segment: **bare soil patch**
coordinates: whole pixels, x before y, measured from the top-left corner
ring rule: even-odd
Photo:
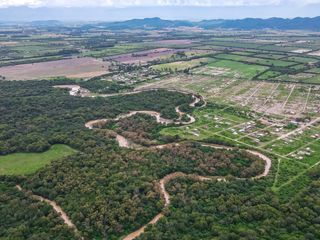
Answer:
[[[18,44],[18,42],[13,42],[9,41],[11,42],[7,41],[9,42],[0,42],[0,46],[13,46]]]
[[[109,63],[93,58],[85,57],[87,58],[76,58],[53,61],[39,63],[16,65],[12,66],[0,67],[0,75],[4,76],[8,80],[29,80],[40,79],[63,76],[73,78],[89,78],[105,74],[108,72],[108,67]]]
[[[320,56],[320,50],[318,51],[312,52],[307,55],[316,56]]]
[[[179,39],[181,40],[177,39],[179,40],[164,40],[158,41],[155,43],[164,44],[180,45],[189,45],[193,43],[193,41],[188,39]]]
[[[302,53],[300,54],[305,53],[311,51],[311,49],[297,49],[290,52],[295,53]]]
[[[149,61],[155,60],[162,57],[174,55],[177,51],[178,50],[166,48],[158,48],[153,50],[141,51],[137,52],[128,54],[124,54],[112,57],[111,59],[119,62],[128,64],[145,63]]]

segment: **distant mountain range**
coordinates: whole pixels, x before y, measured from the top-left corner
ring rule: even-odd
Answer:
[[[301,17],[289,19],[290,18],[270,18],[266,19],[258,18],[249,18],[234,20],[220,19],[196,21],[180,20],[165,20],[157,17],[153,18],[135,19],[120,21],[83,23],[79,22],[75,25],[85,28],[90,28],[95,27],[112,30],[131,29],[131,30],[138,29],[159,29],[183,27],[197,27],[205,29],[227,29],[250,30],[262,30],[266,29],[281,30],[303,30],[320,31],[320,15],[319,17],[309,18],[301,18]],[[41,20],[37,21],[23,22],[23,24],[38,27],[59,27],[66,26],[63,21],[53,20]],[[11,21],[13,22],[0,21],[0,25],[10,23],[14,24],[18,22]]]
[[[238,20],[204,20],[199,22],[195,22],[178,20],[163,20],[159,18],[131,19],[133,20],[118,22],[109,22],[99,23],[95,25],[102,28],[113,30],[126,29],[140,29],[144,28],[149,29],[159,29],[181,27],[198,27],[206,29],[228,28],[229,29],[252,30],[272,29],[285,30],[307,30],[320,31],[320,17],[316,17],[314,18],[296,18],[292,19],[276,18],[263,19],[255,18],[249,18]]]

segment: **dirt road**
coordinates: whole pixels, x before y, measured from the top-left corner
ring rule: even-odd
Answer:
[[[170,204],[170,196],[166,189],[166,184],[174,179],[184,177],[191,178],[198,181],[226,181],[226,178],[223,176],[202,176],[191,174],[187,174],[180,172],[176,172],[167,175],[161,179],[158,183],[161,194],[165,202],[164,208],[167,208]],[[149,115],[155,117],[157,122],[163,124],[169,124],[171,123],[187,125],[195,122],[196,120],[194,117],[181,111],[178,106],[175,111],[180,115],[177,121],[172,120],[168,119],[162,118],[160,112],[150,111],[132,111],[126,114],[122,114],[112,120],[118,121],[121,119],[127,118],[136,114],[140,113]],[[268,175],[271,167],[272,162],[270,158],[259,152],[251,150],[245,150],[249,153],[258,157],[265,162],[264,172],[256,176],[252,177],[252,179],[259,179]],[[162,212],[160,212],[149,222],[137,230],[124,237],[123,240],[132,240],[140,236],[144,232],[146,227],[151,224],[155,224],[164,216]],[[90,121],[85,124],[85,127],[92,129],[100,126],[106,123],[109,119],[101,119],[97,120]],[[130,141],[121,135],[117,135],[116,138],[120,147],[130,148]],[[232,150],[233,148],[228,146],[224,146],[212,144],[202,144],[202,146],[215,148],[218,149]],[[166,147],[175,145],[179,145],[179,143],[172,143],[170,144],[154,146],[150,147],[150,149],[162,149]],[[194,101],[188,106],[195,107],[197,103],[202,100],[194,95],[193,96]],[[181,122],[183,115],[187,115],[191,121],[185,122]],[[241,178],[235,178],[238,180],[245,180],[247,179]]]
[[[193,179],[197,181],[226,181],[226,178],[223,176],[203,176],[191,174],[187,174],[180,172],[176,172],[167,175],[159,181],[160,191],[165,203],[163,208],[167,208],[170,204],[170,195],[166,189],[166,184],[175,179],[180,178],[189,178]],[[265,177],[269,174],[272,162],[271,159],[261,153],[255,151],[247,150],[250,154],[257,156],[265,161],[265,165],[264,172],[256,176],[252,177],[252,179],[259,179]],[[146,227],[151,224],[155,224],[163,217],[164,217],[163,213],[159,213],[148,223],[136,231],[130,234],[123,238],[123,240],[133,240],[139,236],[144,233]],[[221,149],[231,150],[233,148],[222,146],[216,145],[212,145],[204,144],[203,146],[211,147]],[[239,180],[247,180],[244,178],[236,178]],[[160,147],[162,148],[165,146],[163,145]]]
[[[58,204],[54,201],[50,200],[38,195],[32,194],[31,197],[36,200],[49,204],[54,210],[61,218],[67,226],[73,229],[78,234],[79,232],[76,227],[67,215]],[[27,192],[27,191],[23,189],[20,185],[16,185],[16,187],[19,191],[23,192]]]

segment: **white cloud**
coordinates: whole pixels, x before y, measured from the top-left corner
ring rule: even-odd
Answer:
[[[31,6],[40,5],[43,1],[41,0],[0,0],[0,7],[17,6],[24,6],[22,5]]]
[[[290,7],[291,4],[300,5],[307,5],[316,3],[320,3],[320,0],[255,0],[0,0],[0,7],[19,6],[28,6],[32,7],[49,6],[49,7],[56,6],[73,7],[96,6],[122,7],[129,6],[252,6],[275,5],[287,5]]]

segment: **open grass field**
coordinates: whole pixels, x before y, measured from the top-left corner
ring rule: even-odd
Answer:
[[[252,57],[244,56],[229,54],[219,54],[215,57],[219,59],[231,60],[236,61],[245,62],[263,65],[270,66],[287,67],[295,64],[294,62],[278,60],[279,59],[269,59]]]
[[[268,69],[268,67],[256,65],[250,65],[243,63],[233,61],[225,60],[219,60],[208,64],[208,67],[218,67],[228,69],[235,72],[242,78],[250,79],[257,75],[258,74]]]
[[[75,150],[65,145],[53,145],[48,151],[41,153],[16,153],[3,156],[0,156],[0,175],[26,175],[34,173],[43,167],[51,162],[71,155],[77,152]]]

